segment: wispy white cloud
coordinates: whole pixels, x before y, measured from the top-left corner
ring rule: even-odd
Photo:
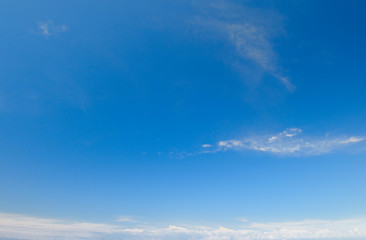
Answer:
[[[153,225],[133,228],[126,228],[116,225],[82,222],[70,222],[52,219],[48,219],[32,217],[21,215],[0,213],[0,238],[21,239],[31,240],[35,239],[42,240],[75,239],[73,240],[86,239],[191,239],[204,240],[233,239],[255,240],[260,239],[264,240],[287,239],[339,239],[362,238],[366,238],[366,219],[323,220],[307,220],[291,222],[251,223],[242,223],[246,226],[239,229],[221,226],[216,227],[198,226],[184,226],[170,225],[167,227],[157,227]]]
[[[242,5],[233,4],[226,1],[205,1],[198,5],[202,10],[202,15],[196,18],[193,23],[203,27],[211,31],[218,33],[221,38],[231,45],[239,60],[239,62],[232,63],[243,72],[248,72],[248,69],[240,62],[245,62],[250,61],[255,64],[264,72],[272,76],[281,82],[288,90],[292,91],[296,88],[291,82],[288,77],[282,75],[277,59],[277,55],[274,50],[273,41],[274,36],[284,32],[281,26],[282,17],[278,14],[272,11],[259,9],[249,8]]]
[[[69,29],[68,28],[66,25],[56,25],[52,22],[54,21],[48,21],[44,22],[39,22],[38,25],[38,32],[47,37],[53,35],[60,33],[65,32]]]
[[[236,219],[239,221],[244,222],[248,222],[248,219],[243,217],[239,218]]]
[[[77,239],[90,238],[107,234],[113,234],[126,232],[130,232],[132,229],[124,229],[117,226],[105,224],[82,222],[69,222],[60,220],[31,217],[22,215],[0,213],[0,238],[34,239]]]
[[[213,146],[210,144],[203,144],[202,147],[204,148],[208,148]]]
[[[364,141],[365,137],[350,136],[352,137],[344,136],[331,138],[327,137],[322,138],[316,137],[302,137],[302,130],[298,128],[289,128],[284,131],[274,135],[266,135],[251,137],[240,139],[235,139],[220,141],[217,143],[216,148],[211,151],[204,151],[207,152],[214,152],[232,150],[240,151],[247,150],[266,152],[277,154],[298,155],[315,155],[324,154],[346,146]]]
[[[117,222],[130,222],[132,223],[137,221],[133,218],[129,216],[120,216],[117,220]]]

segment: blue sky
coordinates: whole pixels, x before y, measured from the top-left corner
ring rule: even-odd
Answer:
[[[363,1],[228,1],[82,1],[18,1],[0,2],[0,28],[3,33],[0,39],[0,239],[317,239],[366,238],[366,194],[365,190],[366,116],[365,77],[364,64],[366,33]]]

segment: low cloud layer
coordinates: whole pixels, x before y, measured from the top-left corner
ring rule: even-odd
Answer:
[[[301,128],[289,128],[284,131],[274,135],[268,135],[244,138],[242,139],[234,139],[219,141],[213,149],[204,151],[205,153],[231,150],[238,151],[250,150],[254,151],[267,152],[275,154],[292,155],[316,155],[325,154],[344,147],[364,141],[364,137],[355,136],[325,137],[324,138],[303,136]],[[201,147],[207,146],[206,144]]]
[[[196,226],[180,226],[172,225],[164,227],[148,226],[146,225],[127,228],[120,225],[104,224],[84,222],[70,222],[52,219],[48,219],[32,217],[21,215],[0,213],[0,238],[32,240],[34,239],[41,240],[76,239],[134,239],[138,240],[143,239],[186,239],[209,240],[235,239],[254,240],[260,239],[264,240],[287,239],[335,239],[366,238],[366,219],[324,220],[306,220],[294,222],[252,223],[243,223],[244,227],[237,229],[221,226],[216,227]]]

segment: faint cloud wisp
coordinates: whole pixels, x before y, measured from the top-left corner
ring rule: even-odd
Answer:
[[[282,32],[284,32],[281,25],[282,17],[274,12],[257,9],[248,8],[244,6],[222,1],[214,1],[207,3],[197,5],[202,9],[202,15],[197,17],[192,23],[202,27],[204,31],[211,31],[216,33],[232,46],[236,55],[239,60],[232,63],[240,72],[248,72],[250,67],[246,67],[243,63],[249,61],[257,65],[259,70],[274,77],[290,91],[295,90],[295,87],[288,78],[282,75],[277,62],[277,57],[273,47],[272,38]]]
[[[52,22],[54,21],[47,21],[45,22],[39,22],[38,25],[38,32],[44,36],[48,37],[49,36],[54,35],[65,32],[69,29],[68,28],[66,25],[56,25]]]
[[[132,223],[137,221],[133,218],[128,216],[122,216],[118,218],[117,221],[118,222],[131,222]]]

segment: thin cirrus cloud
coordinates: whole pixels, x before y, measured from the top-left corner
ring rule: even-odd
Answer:
[[[243,217],[239,218],[236,218],[236,220],[243,222],[248,222],[248,219]]]
[[[277,239],[339,239],[362,238],[366,238],[366,219],[320,220],[307,220],[291,222],[253,223],[244,222],[242,227],[238,229],[220,226],[216,227],[198,226],[185,226],[169,225],[165,227],[157,227],[153,225],[147,225],[128,228],[118,225],[105,224],[85,222],[70,222],[53,219],[40,218],[14,214],[0,213],[0,239],[48,240],[71,239],[75,240],[98,239],[188,239],[204,240],[235,239],[253,240],[260,239],[264,240]]]
[[[128,216],[121,216],[115,221],[120,222],[130,222],[132,223],[137,221],[133,218]]]
[[[210,153],[230,150],[239,151],[251,150],[253,151],[266,152],[274,154],[291,155],[319,155],[329,153],[335,150],[340,149],[353,144],[360,143],[366,139],[363,137],[355,136],[327,137],[319,138],[302,136],[302,130],[298,128],[290,128],[274,135],[266,135],[253,137],[249,137],[241,139],[235,139],[219,141],[213,149],[204,151],[204,153]]]
[[[39,22],[38,25],[38,32],[44,36],[48,37],[49,36],[54,35],[65,32],[69,29],[68,28],[66,25],[57,25],[52,22],[54,21],[47,21],[45,22]]]
[[[250,75],[261,75],[260,71],[270,75],[276,79],[290,91],[294,91],[295,87],[288,77],[285,76],[281,73],[277,58],[277,54],[274,50],[273,38],[284,32],[282,25],[282,16],[272,11],[250,8],[225,1],[204,1],[197,5],[201,10],[202,14],[191,21],[194,25],[202,27],[202,31],[207,31],[214,32],[228,43],[234,51],[238,61],[233,61],[231,64],[241,72],[246,73],[252,71],[251,67],[246,66],[244,63],[249,61],[255,64],[258,68],[258,72]]]

